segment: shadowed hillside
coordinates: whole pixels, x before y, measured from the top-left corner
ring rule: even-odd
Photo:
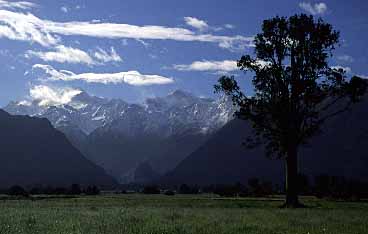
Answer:
[[[269,160],[263,156],[263,149],[246,149],[242,144],[244,138],[244,134],[251,134],[250,128],[245,122],[238,120],[233,120],[228,124],[212,136],[206,143],[180,163],[174,170],[163,177],[161,183],[166,184],[180,184],[182,183],[203,185],[218,184],[231,184],[239,182],[246,182],[251,178],[255,177],[279,183],[281,183],[283,174],[281,162],[274,160]]]
[[[0,139],[1,143],[0,152],[0,185],[3,187],[8,187],[15,184],[24,186],[39,185],[68,186],[74,183],[84,185],[88,185],[111,186],[115,185],[115,181],[105,173],[103,169],[89,161],[74,147],[70,143],[62,133],[54,129],[48,120],[23,116],[12,116],[0,109]]]
[[[266,159],[264,150],[260,147],[256,149],[248,149],[241,144],[251,133],[250,127],[245,121],[239,120],[233,120],[220,130],[201,147],[184,160],[171,172],[162,178],[161,182],[165,184],[178,184],[182,183],[206,185],[211,184],[218,184],[242,182],[246,183],[249,178],[256,177],[271,181],[275,183],[282,183],[283,179],[283,167],[281,161]],[[301,149],[300,164],[300,173],[307,175],[311,180],[315,176],[323,174],[334,176],[342,176],[362,180],[368,180],[368,159],[367,155],[368,135],[368,126],[366,122],[368,118],[368,105],[367,96],[363,101],[355,105],[354,109],[334,118],[325,125],[323,132],[312,139],[312,141]]]

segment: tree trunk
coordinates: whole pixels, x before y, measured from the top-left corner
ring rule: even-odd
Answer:
[[[285,160],[286,172],[285,170],[286,176],[286,182],[285,186],[286,192],[286,199],[285,203],[282,207],[289,208],[294,208],[303,207],[303,205],[299,202],[298,195],[298,150],[296,146],[294,147],[290,147],[287,156]]]

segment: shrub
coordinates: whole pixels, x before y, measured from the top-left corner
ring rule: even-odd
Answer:
[[[87,195],[96,195],[100,194],[100,191],[97,186],[89,186],[85,189],[84,193]]]
[[[28,193],[23,187],[16,185],[14,186],[13,186],[8,189],[8,193],[7,194],[11,196],[21,196],[28,197],[29,194]]]
[[[239,183],[238,183],[234,185],[222,185],[216,186],[216,187],[213,193],[224,197],[231,197],[242,196],[246,196],[248,195],[248,191],[246,187],[243,185]]]
[[[175,192],[171,190],[166,190],[164,194],[168,196],[174,196],[175,194]]]
[[[249,195],[259,197],[271,195],[276,192],[274,191],[272,183],[267,181],[262,181],[262,182],[257,178],[253,178],[248,181],[249,191]]]
[[[182,194],[198,194],[199,192],[199,188],[197,186],[191,187],[186,184],[182,184],[179,188],[179,193]]]
[[[160,189],[156,186],[148,186],[144,187],[144,188],[142,192],[145,194],[160,194]]]
[[[69,194],[74,195],[79,195],[83,192],[82,191],[80,187],[79,184],[72,184],[71,188],[70,186]]]
[[[352,179],[347,179],[344,177],[340,177],[324,175],[320,175],[315,177],[315,182],[313,190],[314,190],[314,195],[319,198],[331,198],[335,199],[354,200],[358,200],[364,198],[368,198],[368,183]]]

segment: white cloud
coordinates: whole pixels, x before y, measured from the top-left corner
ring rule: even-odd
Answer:
[[[0,9],[20,9],[24,10],[36,7],[37,5],[31,2],[23,1],[10,1],[0,0]]]
[[[339,70],[342,69],[343,70],[347,73],[351,73],[352,71],[353,70],[349,67],[345,67],[338,65],[330,67],[333,69]]]
[[[345,67],[339,65],[333,66],[330,68],[338,70],[341,69],[345,71],[345,73],[347,73],[352,76],[357,76],[364,79],[368,79],[368,76],[367,75],[359,74],[358,74],[354,72],[353,71],[350,67]]]
[[[30,89],[30,97],[34,100],[38,101],[38,105],[43,106],[48,106],[61,105],[69,103],[72,99],[75,96],[81,93],[82,91],[77,89],[69,88],[52,88],[48,86],[42,85],[38,85],[33,87]]]
[[[68,13],[69,9],[65,6],[64,6],[60,8],[61,11],[65,13]]]
[[[148,56],[152,59],[157,59],[159,57],[157,55],[153,54],[148,54]]]
[[[40,19],[29,13],[27,14],[13,12],[4,10],[0,10],[0,38],[3,37],[13,40],[17,40],[34,42],[44,46],[54,45],[58,43],[60,39],[56,36],[52,35],[49,30],[46,29],[47,22]]]
[[[184,20],[186,24],[202,32],[205,31],[211,31],[216,32],[221,31],[224,29],[234,29],[235,27],[234,25],[230,24],[225,24],[222,26],[210,26],[206,21],[193,17],[184,17]]]
[[[312,4],[308,2],[301,2],[300,4],[299,2],[299,7],[311,14],[314,15],[320,15],[324,14],[327,10],[328,8],[326,4],[326,3],[321,2],[319,3]]]
[[[17,104],[17,105],[22,106],[30,106],[33,104],[31,102],[27,100],[22,100],[24,101],[19,101]]]
[[[127,39],[122,39],[121,43],[123,46],[127,46],[129,44]]]
[[[188,65],[184,64],[176,65],[172,66],[177,70],[182,71],[206,71],[215,72],[215,74],[226,74],[229,72],[237,71],[241,69],[237,66],[237,61],[233,60],[216,61],[212,61],[204,60],[202,61],[196,61]],[[269,63],[262,60],[257,60],[256,64],[262,67],[262,68],[267,66],[270,64]]]
[[[337,59],[344,62],[352,63],[354,61],[353,57],[352,57],[348,55],[339,55],[341,56],[337,56]]]
[[[47,62],[53,62],[66,63],[79,64],[77,63],[91,65],[95,64],[94,60],[85,52],[79,49],[74,48],[70,47],[66,47],[62,45],[58,45],[60,46],[56,46],[55,51],[42,52],[40,51],[27,51],[26,54],[27,57],[37,57]]]
[[[111,62],[121,62],[123,61],[121,57],[118,55],[113,47],[111,47],[110,50],[110,54],[106,51],[100,48],[99,47],[95,53],[94,52],[94,57],[100,61],[104,63]]]
[[[28,58],[32,57],[36,57],[42,59],[43,61],[50,62],[66,63],[77,64],[98,65],[102,65],[109,62],[123,62],[122,58],[118,55],[113,47],[110,48],[110,51],[106,51],[98,47],[96,51],[91,56],[86,52],[82,50],[70,47],[67,47],[63,45],[59,45],[55,47],[54,51],[49,51],[45,52],[39,51],[34,51],[30,50],[26,52],[25,56]]]
[[[150,43],[149,43],[145,41],[140,39],[136,39],[136,41],[140,43],[146,48],[150,47]]]
[[[225,24],[224,27],[228,29],[233,29],[236,27],[234,25],[230,24]]]
[[[205,60],[203,61],[196,61],[188,65],[183,64],[179,65],[174,65],[174,69],[181,71],[223,71],[228,72],[232,71],[239,70],[237,66],[237,61],[230,60],[218,61],[209,61]]]
[[[38,69],[42,70],[46,75],[45,80],[54,81],[60,80],[63,81],[78,81],[76,80],[84,81],[88,83],[116,84],[120,83],[124,83],[135,86],[160,85],[169,84],[174,82],[173,78],[168,78],[163,76],[155,75],[148,75],[142,74],[137,71],[131,71],[115,73],[88,73],[76,74],[70,71],[64,70],[59,71],[48,65],[37,64],[33,66],[33,70]]]
[[[355,75],[363,79],[368,79],[368,75],[364,75],[360,74],[361,75]]]
[[[146,39],[159,40],[194,41],[201,42],[216,43],[222,48],[234,50],[243,50],[244,48],[253,46],[253,37],[235,36],[222,36],[210,34],[198,34],[190,30],[182,28],[173,28],[162,26],[157,26],[151,25],[145,26],[141,26],[125,24],[89,22],[56,22],[47,20],[43,20],[30,13],[25,14],[18,12],[13,12],[5,10],[0,10],[0,37],[3,37],[14,40],[20,40],[34,42],[38,43],[44,46],[57,45],[60,41],[59,35],[70,36],[84,36],[100,38],[119,39],[138,39],[142,40]]]
[[[209,26],[206,21],[204,21],[194,17],[184,17],[184,19],[187,25],[188,25],[192,27],[202,31],[208,29],[209,27]]]

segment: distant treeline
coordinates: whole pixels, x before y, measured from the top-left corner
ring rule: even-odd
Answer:
[[[132,190],[115,190],[114,192],[118,194],[133,193],[174,195],[177,194],[191,194],[210,193],[225,197],[261,197],[282,194],[284,193],[284,189],[278,185],[257,178],[253,178],[248,180],[247,184],[237,183],[233,185],[218,185],[202,186],[182,184],[178,186],[168,187],[153,185],[143,186],[133,185]],[[350,200],[356,200],[368,198],[368,182],[364,182],[357,180],[349,179],[342,177],[323,175],[316,176],[312,183],[306,175],[299,175],[298,182],[300,195],[308,195],[315,196],[319,198],[326,198]],[[74,184],[69,187],[38,186],[28,189],[22,187],[17,185],[11,187],[5,190],[0,190],[0,194],[5,194],[11,196],[22,196],[27,197],[31,195],[96,195],[100,194],[100,189],[95,185],[82,188],[79,184]]]
[[[30,189],[23,188],[22,186],[16,185],[4,190],[0,190],[0,194],[5,194],[11,196],[22,196],[26,197],[30,195],[79,195],[83,194],[88,195],[96,195],[100,194],[100,189],[96,186],[95,185],[89,186],[83,188],[78,184],[73,184],[69,187],[60,187],[44,186],[46,187],[41,186],[37,186]]]
[[[299,191],[300,195],[308,195],[315,196],[319,198],[326,198],[350,200],[368,198],[368,183],[357,180],[349,179],[342,177],[323,175],[316,176],[312,183],[306,175],[299,175],[298,181]],[[264,181],[255,178],[249,180],[247,185],[238,184],[231,186],[215,186],[204,188],[204,192],[212,192],[221,196],[254,196],[258,197],[262,196],[266,196],[284,193],[284,189],[279,186],[274,185],[270,182]]]
[[[284,189],[278,185],[275,185],[270,182],[255,178],[251,178],[247,184],[237,183],[233,185],[214,185],[201,187],[196,185],[192,186],[185,184],[167,189],[152,185],[144,187],[145,188],[139,192],[146,194],[160,194],[160,193],[168,195],[181,194],[188,194],[211,193],[226,197],[260,197],[280,194],[284,194]],[[326,198],[350,200],[357,200],[365,198],[368,198],[368,182],[363,182],[358,180],[348,179],[342,177],[323,175],[316,176],[312,183],[306,175],[299,175],[298,182],[300,195],[306,195],[315,196],[319,198]]]

